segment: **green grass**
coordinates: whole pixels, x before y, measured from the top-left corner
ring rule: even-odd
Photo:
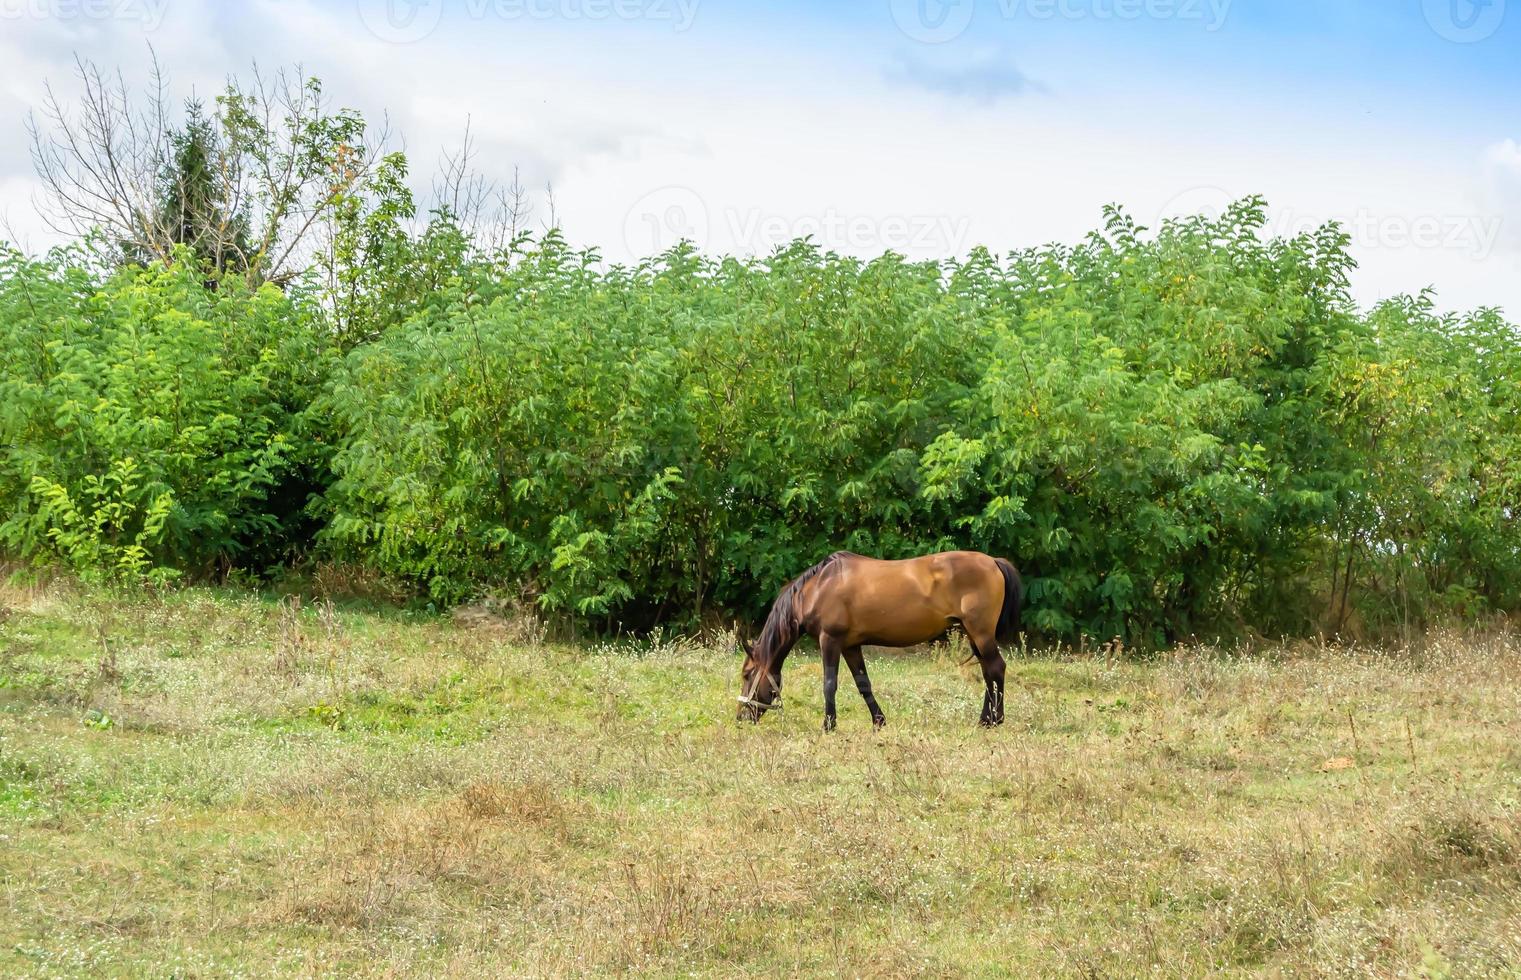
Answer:
[[[58,585],[0,591],[10,616],[0,628],[0,975],[474,975],[595,973],[932,975],[1341,974],[1511,975],[1521,969],[1521,645],[1514,637],[1434,637],[1413,652],[1279,647],[1241,656],[1188,648],[1145,662],[1035,655],[1011,664],[1007,725],[995,732],[975,729],[981,684],[950,649],[868,657],[890,727],[876,734],[847,683],[838,733],[821,735],[820,662],[806,650],[787,666],[788,710],[754,728],[733,723],[737,655],[683,640],[627,648],[544,645],[489,619],[459,622],[199,590],[121,599]]]

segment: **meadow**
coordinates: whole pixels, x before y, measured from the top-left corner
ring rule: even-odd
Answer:
[[[473,171],[469,144],[441,161],[431,198],[414,196],[417,163],[300,69],[229,82],[212,101],[175,105],[80,61],[78,105],[47,96],[30,135],[40,181],[71,241],[37,255],[0,240],[0,976],[743,976],[1518,975],[1521,964],[1521,329],[1498,308],[1455,312],[1421,282],[1366,309],[1352,299],[1353,236],[1337,223],[1278,235],[1263,197],[1146,226],[1116,203],[1078,240],[924,260],[841,254],[805,237],[760,254],[705,254],[689,241],[625,265],[567,237],[555,217]],[[782,584],[839,548],[890,559],[964,548],[1013,559],[1025,579],[1027,643],[1010,655],[1006,726],[979,731],[980,675],[957,643],[867,656],[888,727],[876,732],[847,682],[838,733],[823,735],[820,659],[810,647],[788,661],[786,713],[737,725],[738,633],[756,629]]]
[[[724,641],[552,642],[541,628],[472,608],[445,617],[359,603],[207,589],[113,591],[57,581],[0,590],[0,972],[7,976],[526,975],[609,974],[736,976],[764,972],[888,976],[1223,974],[1491,976],[1521,971],[1521,639],[1512,633],[1435,634],[1401,649],[1334,647],[1314,642],[1236,648],[1178,647],[1140,658],[1112,648],[1026,651],[1011,658],[1007,725],[991,732],[973,726],[982,687],[955,645],[869,657],[889,726],[874,733],[854,692],[842,691],[840,731],[822,735],[818,656],[803,650],[788,664],[788,708],[753,727],[733,721],[738,656]]]

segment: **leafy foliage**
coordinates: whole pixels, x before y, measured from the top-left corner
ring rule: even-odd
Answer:
[[[441,310],[415,316],[348,358],[329,395],[340,430],[328,541],[453,600],[489,587],[526,586],[546,608],[638,627],[715,608],[756,616],[788,576],[838,547],[892,557],[963,546],[1009,555],[1027,568],[1033,625],[1054,636],[1117,636],[1148,644],[1192,634],[1351,628],[1353,580],[1376,625],[1458,609],[1515,608],[1515,394],[1502,380],[1518,352],[1514,329],[1495,314],[1436,318],[1427,298],[1388,304],[1362,317],[1347,298],[1347,238],[1334,226],[1290,239],[1263,239],[1264,203],[1249,198],[1218,220],[1173,221],[1151,236],[1118,211],[1087,241],[996,258],[983,251],[947,268],[886,257],[862,263],[798,242],[762,260],[704,259],[683,246],[634,269],[609,269],[551,236],[519,261],[458,283]]]
[[[839,547],[890,557],[965,546],[1011,557],[1027,574],[1030,624],[1050,637],[1113,637],[1146,646],[1193,635],[1379,631],[1521,607],[1521,539],[1515,525],[1521,482],[1521,339],[1497,311],[1442,316],[1424,293],[1360,312],[1349,299],[1347,236],[1334,225],[1290,238],[1264,237],[1264,202],[1247,198],[1218,219],[1190,218],[1147,231],[1117,209],[1083,242],[941,264],[841,257],[802,240],[763,258],[702,257],[686,244],[634,267],[610,266],[551,232],[488,257],[445,210],[420,227],[397,155],[334,203],[332,246],[291,294],[239,285],[204,290],[194,260],[96,278],[76,254],[33,263],[11,254],[0,275],[5,446],[0,481],[9,509],[0,536],[7,550],[113,574],[204,573],[284,555],[308,544],[410,581],[440,603],[505,590],[603,630],[760,615],[784,580]]]
[[[977,375],[975,350],[927,314],[945,300],[934,265],[913,266],[891,255],[870,264],[826,255],[801,242],[761,263],[702,259],[685,247],[641,268],[600,272],[593,254],[572,252],[553,234],[532,252],[458,293],[444,316],[420,316],[350,356],[332,388],[330,406],[341,430],[330,540],[419,579],[440,599],[458,599],[488,582],[530,581],[544,607],[647,623],[680,611],[694,617],[711,602],[756,613],[764,603],[753,582],[779,582],[809,556],[841,545],[871,551],[903,551],[921,541],[912,523],[918,452]]]
[[[331,109],[319,80],[296,71],[262,75],[255,69],[251,81],[230,80],[208,110],[196,99],[185,104],[182,124],[175,126],[164,77],[155,62],[149,93],[130,92],[123,78],[80,60],[78,103],[64,103],[50,89],[28,124],[44,219],[56,230],[97,237],[96,247],[108,260],[125,263],[170,262],[184,246],[209,270],[208,285],[235,273],[252,285],[268,282],[289,286],[307,270],[340,201],[366,196],[384,151],[385,133],[373,131],[355,109]]]
[[[237,200],[228,200],[229,188],[219,178],[231,165],[219,131],[206,116],[199,101],[187,104],[185,126],[168,137],[170,157],[159,176],[158,198],[153,226],[162,230],[162,237],[171,245],[184,245],[200,264],[216,277],[232,272],[245,272],[251,251],[247,213],[239,212]],[[127,241],[122,244],[122,254],[141,265],[151,261],[152,251]]]
[[[191,572],[205,576],[240,560],[272,554],[292,515],[271,506],[271,499],[308,453],[294,433],[320,372],[321,346],[311,323],[272,285],[249,291],[238,279],[209,291],[188,252],[171,266],[123,270],[100,282],[90,276],[78,253],[59,253],[39,262],[8,251],[0,260],[0,397],[0,543],[8,552],[37,559],[55,555],[82,572],[108,575]]]

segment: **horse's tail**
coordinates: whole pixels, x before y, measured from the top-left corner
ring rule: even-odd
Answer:
[[[999,642],[1009,642],[1017,638],[1021,628],[1021,613],[1024,595],[1021,578],[1018,572],[1010,562],[1002,558],[995,558],[994,561],[1002,575],[1004,583],[1004,598],[996,628],[996,637]]]

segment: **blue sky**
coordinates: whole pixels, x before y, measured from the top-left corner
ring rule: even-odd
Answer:
[[[793,234],[811,234],[838,250],[869,254],[888,248],[927,258],[1073,239],[1098,223],[1102,204],[1120,202],[1146,224],[1177,211],[1217,209],[1234,195],[1267,194],[1276,230],[1293,231],[1333,218],[1347,222],[1360,265],[1354,287],[1361,302],[1433,285],[1445,307],[1500,305],[1521,315],[1521,0],[1319,0],[865,0],[861,2],[741,4],[728,0],[256,0],[235,6],[175,0],[0,0],[0,168],[0,213],[33,248],[50,241],[35,217],[22,122],[46,78],[67,95],[75,53],[141,79],[151,44],[177,92],[213,93],[227,74],[296,61],[324,79],[335,101],[389,117],[425,188],[433,159],[471,123],[484,171],[503,179],[516,167],[534,188],[553,182],[558,216],[572,238],[621,261],[689,235],[711,250],[762,252]]]

